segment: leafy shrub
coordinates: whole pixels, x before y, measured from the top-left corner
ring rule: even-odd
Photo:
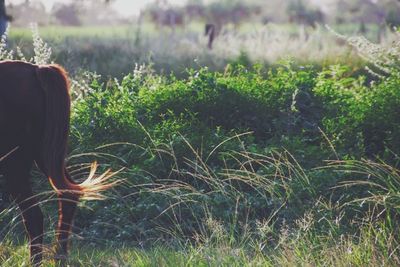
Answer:
[[[218,221],[227,233],[232,226],[233,236],[240,236],[243,230],[238,225],[255,225],[260,221],[271,220],[273,232],[293,224],[315,209],[320,211],[312,215],[319,223],[312,227],[337,238],[344,232],[356,232],[358,227],[350,222],[357,216],[364,217],[370,206],[356,209],[351,205],[344,207],[331,203],[340,203],[367,196],[363,184],[350,192],[345,188],[335,188],[344,181],[353,179],[346,174],[338,174],[328,169],[312,169],[328,158],[359,158],[363,156],[383,155],[376,140],[383,140],[384,149],[396,149],[396,142],[398,100],[396,90],[398,79],[395,75],[368,85],[362,75],[354,77],[347,67],[335,66],[319,71],[311,67],[295,66],[291,63],[284,63],[280,67],[266,71],[260,65],[250,69],[240,66],[227,66],[223,74],[205,69],[188,71],[188,79],[157,75],[147,69],[137,69],[120,81],[112,80],[105,83],[94,77],[87,88],[74,93],[72,148],[74,152],[94,150],[101,155],[113,155],[116,160],[107,159],[107,164],[123,165],[126,169],[122,176],[126,178],[126,186],[119,188],[113,198],[99,204],[90,204],[91,209],[78,212],[78,227],[85,229],[90,225],[89,217],[98,218],[94,221],[106,221],[110,226],[90,227],[91,231],[85,234],[85,238],[116,236],[121,240],[144,242],[157,238],[168,241],[170,236],[192,238],[204,230],[205,222],[210,219]],[[339,216],[343,224],[339,225],[331,223]],[[270,242],[279,242],[279,237],[274,235]]]

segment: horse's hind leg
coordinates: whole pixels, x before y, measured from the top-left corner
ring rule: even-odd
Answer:
[[[64,265],[68,255],[68,249],[69,239],[71,232],[76,209],[79,199],[79,194],[69,191],[64,191],[67,189],[62,187],[62,185],[58,184],[57,181],[50,178],[54,186],[59,190],[58,199],[58,223],[56,231],[57,245],[57,249],[55,258],[60,261],[62,267]],[[41,170],[45,173],[46,172],[44,166],[43,161],[39,159],[36,159],[36,163]],[[65,168],[64,172],[66,177],[70,179],[69,172]]]
[[[74,216],[77,204],[79,198],[72,194],[68,193],[64,193],[59,196],[59,220],[57,230],[57,237],[58,243],[57,256],[61,260],[66,259],[68,252],[68,243]]]
[[[29,237],[30,251],[31,262],[35,266],[41,265],[43,249],[42,247],[43,241],[43,215],[36,198],[34,197],[30,183],[30,170],[31,164],[24,164],[17,161],[18,165],[8,170],[6,175],[7,183],[7,189],[20,208],[22,215],[24,224]]]
[[[66,259],[68,252],[68,244],[74,217],[77,205],[79,200],[79,196],[72,192],[60,192],[58,203],[59,207],[59,218],[57,230],[58,249],[57,254],[58,258],[62,261]],[[69,176],[68,172],[66,170],[64,175]]]

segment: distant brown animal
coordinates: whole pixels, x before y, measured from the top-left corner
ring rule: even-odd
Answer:
[[[43,222],[43,216],[37,200],[32,191],[30,180],[30,172],[34,162],[47,177],[58,196],[59,218],[56,234],[58,243],[57,250],[57,258],[63,261],[67,255],[68,247],[68,241],[74,216],[78,201],[82,197],[92,196],[101,191],[111,187],[113,183],[106,181],[107,176],[102,176],[94,179],[92,175],[82,184],[75,183],[71,178],[65,166],[65,160],[70,120],[70,105],[69,86],[66,73],[63,68],[57,65],[48,65],[40,66],[20,61],[2,61],[0,65],[0,174],[4,175],[7,191],[19,206],[29,238],[31,263],[35,266],[39,266],[42,262]]]
[[[216,32],[216,28],[214,24],[206,24],[205,27],[205,36],[208,36],[209,40],[208,41],[208,48],[211,50],[213,46],[213,43],[215,38]]]

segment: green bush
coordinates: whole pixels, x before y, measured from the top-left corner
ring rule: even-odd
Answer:
[[[396,160],[397,147],[399,97],[397,92],[398,76],[394,74],[385,79],[368,84],[362,75],[353,76],[347,67],[335,66],[319,71],[313,68],[284,63],[279,68],[267,70],[260,66],[255,66],[250,69],[236,65],[228,66],[222,74],[205,69],[188,71],[188,79],[179,79],[173,76],[160,76],[145,70],[128,75],[122,81],[112,80],[103,84],[94,78],[89,88],[74,102],[71,147],[74,151],[89,151],[101,146],[96,152],[102,155],[112,155],[126,168],[122,176],[126,178],[126,185],[118,189],[116,197],[100,204],[92,204],[91,210],[78,213],[79,228],[86,229],[90,222],[84,218],[93,217],[108,223],[111,227],[92,227],[85,237],[102,236],[118,236],[120,240],[144,242],[156,237],[167,240],[169,234],[186,238],[191,237],[204,230],[204,219],[211,218],[219,222],[228,232],[233,223],[240,225],[256,225],[257,222],[274,218],[273,230],[277,231],[286,225],[292,225],[315,209],[320,211],[312,217],[320,222],[313,227],[331,236],[337,237],[344,233],[357,231],[358,226],[351,223],[355,217],[368,216],[369,204],[360,208],[353,205],[341,206],[332,203],[351,202],[355,199],[368,197],[370,193],[383,194],[378,190],[367,191],[368,185],[362,184],[349,190],[340,186],[344,182],[359,181],[347,173],[340,174],[330,169],[313,169],[325,164],[323,160],[383,156],[390,160]],[[233,235],[240,236],[240,227],[234,226]],[[332,223],[338,215],[343,222],[339,225]],[[278,242],[275,235],[271,242]]]

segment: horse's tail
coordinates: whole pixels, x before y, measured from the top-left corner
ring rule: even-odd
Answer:
[[[80,184],[75,183],[70,177],[66,169],[65,161],[70,122],[70,116],[71,102],[69,92],[69,84],[66,72],[63,68],[57,65],[44,65],[37,68],[36,72],[39,83],[45,95],[45,118],[44,137],[42,145],[41,160],[41,167],[48,177],[52,186],[57,193],[70,193],[78,197],[91,198],[98,198],[100,192],[113,186],[114,182],[106,182],[110,176],[108,172],[98,177],[94,177],[96,166],[92,164],[92,169],[88,178]]]

